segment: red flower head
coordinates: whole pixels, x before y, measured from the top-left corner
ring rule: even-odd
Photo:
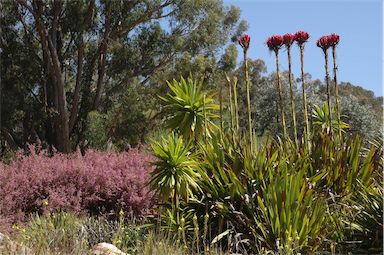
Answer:
[[[338,45],[336,44],[338,44],[340,40],[340,36],[338,34],[332,33],[332,34],[328,36],[328,40],[331,47],[334,47]]]
[[[299,31],[295,33],[295,40],[299,46],[300,45],[301,45],[305,43],[309,38],[309,34],[307,32],[303,31]]]
[[[238,41],[241,47],[245,50],[247,50],[249,47],[251,38],[250,37],[248,34],[243,34],[243,35],[239,37]]]
[[[274,35],[268,38],[266,43],[268,47],[271,51],[275,51],[277,53],[280,48],[284,43],[283,36],[278,35]]]
[[[295,39],[295,35],[291,33],[286,33],[283,37],[283,39],[285,46],[290,47],[293,43]]]
[[[328,36],[323,36],[318,39],[316,45],[317,43],[317,46],[321,48],[324,52],[331,46],[330,39],[329,41],[330,37]]]

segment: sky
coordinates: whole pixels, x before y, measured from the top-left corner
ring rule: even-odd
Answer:
[[[382,0],[224,0],[225,5],[233,5],[241,8],[241,18],[248,22],[249,28],[247,32],[251,37],[251,44],[248,55],[253,59],[259,58],[265,61],[269,72],[275,71],[274,54],[270,53],[265,44],[266,39],[271,35],[282,34],[289,32],[293,33],[299,30],[304,30],[310,34],[310,38],[305,47],[305,71],[311,74],[313,79],[319,79],[324,80],[324,57],[321,49],[316,46],[316,41],[320,36],[335,33],[339,34],[341,38],[337,51],[338,73],[338,81],[351,83],[373,91],[376,96],[383,96],[383,65],[384,61],[383,54],[383,5]],[[292,66],[295,77],[300,75],[300,64],[299,51],[297,47],[292,48]],[[287,70],[287,61],[283,61],[282,53],[280,68]],[[332,69],[329,74],[332,75]]]

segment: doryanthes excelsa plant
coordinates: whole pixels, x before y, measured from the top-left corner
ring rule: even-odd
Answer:
[[[309,152],[311,147],[310,144],[310,129],[308,117],[308,107],[306,94],[304,66],[304,44],[308,41],[309,37],[308,33],[304,31],[299,31],[295,33],[295,40],[300,49],[301,68],[302,98],[303,102],[304,120],[304,142],[308,150]]]
[[[287,133],[285,119],[284,109],[283,105],[282,90],[280,81],[279,66],[279,60],[278,56],[279,50],[284,43],[283,38],[282,36],[278,35],[274,35],[268,38],[266,43],[268,47],[270,50],[275,52],[276,70],[277,82],[277,86],[279,101],[280,117],[281,125],[283,129],[283,133],[284,141],[288,140],[287,139]]]
[[[334,79],[335,93],[335,100],[336,110],[338,125],[338,133],[340,141],[342,141],[342,139],[341,116],[340,118],[341,111],[339,103],[338,85],[337,80],[337,72],[336,53],[336,47],[338,44],[340,40],[340,35],[334,33],[328,36],[329,43],[332,48],[333,66]]]
[[[317,41],[317,46],[323,50],[325,61],[325,75],[327,91],[327,102],[328,108],[329,114],[328,112],[329,120],[329,132],[331,135],[332,137],[332,114],[330,98],[330,87],[329,82],[328,63],[328,49],[329,49],[331,45],[330,44],[329,37],[327,36],[321,36]]]
[[[251,39],[249,35],[245,34],[243,34],[238,40],[238,41],[240,45],[243,49],[244,61],[244,72],[246,88],[247,98],[247,102],[248,122],[248,128],[251,150],[253,150],[253,146],[252,127],[251,106],[250,103],[250,88],[248,70],[248,62],[247,55]]]
[[[293,88],[293,80],[291,64],[291,45],[293,44],[295,37],[295,35],[291,33],[286,33],[283,37],[284,44],[287,49],[288,63],[289,78],[290,92],[291,110],[291,113],[293,128],[294,139],[295,143],[297,149],[299,145],[298,143],[297,126],[296,117],[295,106]]]

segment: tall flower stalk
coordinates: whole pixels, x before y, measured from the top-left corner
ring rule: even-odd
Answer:
[[[234,105],[235,119],[236,134],[239,134],[239,121],[238,104],[237,86],[237,79],[238,78],[234,77],[233,83],[233,87]]]
[[[309,34],[307,32],[303,31],[299,31],[295,33],[295,40],[298,45],[300,49],[301,68],[301,72],[302,94],[303,107],[304,115],[304,142],[309,152],[311,150],[310,141],[310,129],[308,117],[308,108],[305,83],[304,62],[304,46],[305,42],[307,42],[309,38]]]
[[[317,46],[323,50],[325,61],[325,73],[327,92],[327,104],[328,108],[329,124],[329,132],[332,138],[332,114],[330,98],[330,86],[329,82],[328,63],[328,50],[331,45],[330,44],[329,37],[327,36],[323,36],[319,38],[317,42]]]
[[[280,118],[282,129],[283,127],[283,133],[284,141],[287,141],[287,131],[286,127],[284,110],[283,103],[282,90],[280,81],[279,64],[279,50],[283,44],[283,37],[279,35],[275,35],[270,37],[269,37],[266,42],[268,47],[270,50],[275,52],[276,71],[277,79],[277,86],[279,101]]]
[[[336,34],[332,34],[328,36],[329,43],[332,48],[333,66],[334,81],[335,91],[335,100],[336,110],[338,125],[338,133],[340,141],[342,141],[342,135],[341,120],[340,113],[341,111],[339,103],[338,84],[337,81],[337,72],[336,53],[336,47],[338,44],[340,40],[340,36]]]
[[[299,144],[298,142],[297,127],[296,117],[295,106],[293,88],[293,78],[291,64],[291,46],[293,43],[295,38],[294,34],[288,33],[283,36],[284,43],[287,49],[288,62],[289,80],[290,92],[291,110],[291,114],[293,126],[293,132],[296,148],[298,148]]]
[[[250,99],[250,87],[249,83],[248,64],[248,59],[247,55],[250,43],[250,36],[246,34],[245,34],[240,37],[238,41],[240,45],[243,49],[244,61],[244,70],[246,89],[247,97],[247,101],[248,121],[248,128],[250,143],[251,147],[251,151],[253,151],[253,147],[252,126],[251,110]]]
[[[222,95],[223,91],[222,87],[223,87],[221,83],[220,86],[219,95],[219,99],[220,105],[219,103],[220,111],[220,124],[221,132],[225,131],[224,130],[223,115],[223,104],[222,99],[223,101]]]
[[[235,132],[234,121],[235,118],[234,113],[233,98],[232,91],[232,87],[231,80],[227,74],[225,74],[228,87],[229,93],[229,102],[230,120],[230,129],[233,137],[235,136]]]

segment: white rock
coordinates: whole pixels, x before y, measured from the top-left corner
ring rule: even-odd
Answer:
[[[100,243],[96,245],[95,245],[92,251],[92,254],[95,255],[130,255],[126,253],[125,253],[120,250],[115,246],[111,244],[107,243]]]
[[[0,233],[0,242],[1,244],[4,240],[5,241],[6,236],[4,234]]]

